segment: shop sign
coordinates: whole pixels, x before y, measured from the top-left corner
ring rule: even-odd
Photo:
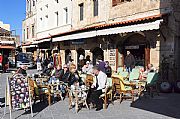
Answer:
[[[125,46],[125,49],[139,49],[139,45],[135,45],[137,46]]]
[[[72,45],[81,45],[85,43],[84,40],[85,39],[76,39],[78,40],[73,40],[72,43]]]
[[[109,54],[109,62],[110,66],[115,66],[116,64],[116,49],[110,49]]]

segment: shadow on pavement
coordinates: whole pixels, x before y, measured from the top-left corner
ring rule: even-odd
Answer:
[[[160,96],[155,96],[154,98],[146,97],[142,97],[142,98],[137,100],[133,103],[131,104],[131,108],[132,107],[148,111],[155,113],[156,113],[167,116],[175,118],[180,118],[180,94],[172,93],[168,94],[160,94]]]

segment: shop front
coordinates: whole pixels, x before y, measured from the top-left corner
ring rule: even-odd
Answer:
[[[126,56],[126,52],[129,51],[134,55],[136,62],[136,66],[141,66],[146,67],[148,63],[153,63],[157,68],[159,65],[159,52],[158,50],[159,46],[158,35],[161,23],[163,20],[162,15],[154,15],[156,16],[149,17],[142,19],[132,20],[124,22],[117,22],[117,23],[101,25],[88,28],[78,31],[74,32],[74,31],[59,35],[52,36],[52,42],[55,44],[60,44],[61,54],[63,61],[64,59],[63,63],[67,63],[67,59],[73,59],[73,62],[78,65],[79,61],[79,57],[82,56],[85,58],[90,55],[90,59],[94,65],[99,59],[110,62],[111,67],[115,70],[120,66],[124,66],[124,59]],[[63,42],[67,42],[69,43],[66,47]],[[77,44],[76,40],[79,40],[79,44]],[[84,43],[80,42],[83,38],[83,42]]]

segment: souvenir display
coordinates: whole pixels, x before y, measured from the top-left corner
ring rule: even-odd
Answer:
[[[11,79],[10,77],[9,84],[10,90],[11,100],[12,108],[15,109],[24,109],[30,107],[30,99],[29,92],[28,81],[24,76],[20,74],[18,74],[14,75]]]

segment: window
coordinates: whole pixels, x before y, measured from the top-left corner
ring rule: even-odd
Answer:
[[[94,10],[94,16],[98,16],[98,0],[93,0]]]
[[[48,26],[48,15],[45,15],[45,24],[43,25]]]
[[[112,0],[112,6],[115,6],[123,2],[130,2],[132,0]]]
[[[33,6],[35,6],[35,0],[33,0]]]
[[[46,6],[46,8],[48,8],[48,4],[44,6]]]
[[[67,7],[65,9],[64,7],[64,12],[65,20],[64,18],[66,25],[68,22],[68,11]]]
[[[59,11],[55,12],[55,18],[56,16],[55,20],[56,18],[56,23],[55,21],[57,27],[59,24],[59,18],[58,14],[59,16],[58,12]]]
[[[25,28],[23,31],[23,36],[25,42]]]
[[[27,31],[27,39],[29,39],[29,29],[28,27],[26,33]]]
[[[34,29],[35,31],[34,26],[35,25],[32,25],[32,38],[34,38],[35,34]]]
[[[82,2],[80,5],[79,3],[80,13],[80,21],[84,20],[83,19],[83,14],[84,4]]]
[[[58,3],[59,3],[59,0],[54,0]]]

